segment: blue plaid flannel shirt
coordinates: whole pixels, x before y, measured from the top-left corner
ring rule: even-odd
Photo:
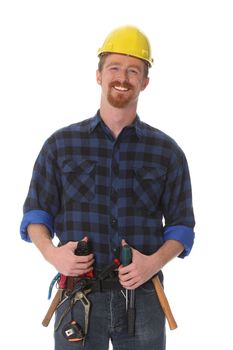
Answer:
[[[188,255],[192,247],[194,239],[194,218],[192,204],[191,187],[188,166],[184,153],[174,141],[167,135],[141,121],[138,116],[132,125],[123,129],[116,140],[111,132],[103,122],[98,112],[94,117],[59,130],[52,135],[45,143],[35,163],[28,194],[24,204],[24,213],[20,228],[21,236],[25,241],[30,241],[27,231],[27,226],[31,223],[38,223],[46,225],[52,237],[56,235],[62,244],[71,241],[78,241],[85,236],[89,237],[95,257],[95,266],[100,268],[112,261],[114,250],[118,248],[123,238],[133,247],[145,254],[153,254],[166,240],[173,239],[180,241],[184,246],[184,250],[180,257]]]

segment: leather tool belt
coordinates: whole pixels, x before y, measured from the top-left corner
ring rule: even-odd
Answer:
[[[105,292],[111,290],[120,290],[123,288],[122,287],[118,279],[117,273],[112,273],[110,277],[108,277],[103,280],[99,279],[98,276],[98,272],[95,271],[95,273],[96,279],[95,277],[90,279],[88,279],[88,286],[91,290],[93,292]],[[78,277],[67,277],[67,287],[66,285],[67,290],[72,291],[73,291],[80,280],[80,278]]]

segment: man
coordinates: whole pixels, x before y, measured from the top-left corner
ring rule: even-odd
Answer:
[[[89,323],[84,345],[87,350],[107,350],[110,338],[114,349],[138,350],[143,348],[165,350],[165,318],[152,284],[151,279],[157,274],[162,278],[161,268],[176,256],[183,257],[189,254],[193,244],[194,234],[193,230],[194,224],[189,173],[184,153],[172,139],[162,132],[142,122],[137,114],[137,105],[140,92],[146,88],[149,82],[148,71],[152,64],[150,45],[146,36],[135,27],[125,26],[116,29],[109,34],[98,52],[99,62],[96,78],[101,88],[100,108],[94,117],[55,132],[45,143],[36,161],[28,195],[24,205],[24,215],[21,226],[22,238],[35,244],[48,262],[52,264],[63,276],[68,276],[68,282],[73,281],[73,287],[86,274],[92,271],[96,277],[104,267],[112,263],[117,254],[119,247],[128,244],[132,249],[132,263],[126,266],[119,265],[118,271],[109,275],[110,284],[103,282],[102,290],[93,289],[87,296],[91,303]],[[73,305],[70,298],[57,308],[55,326],[55,350],[68,349],[81,349],[84,342],[68,339],[71,333],[77,332],[73,325],[84,325],[82,303],[77,302]],[[133,337],[128,334],[126,310],[125,289],[129,291],[135,290],[135,331]],[[92,250],[91,254],[78,256],[74,254],[80,240],[91,242]],[[54,246],[52,239],[55,233],[61,242],[58,247]]]

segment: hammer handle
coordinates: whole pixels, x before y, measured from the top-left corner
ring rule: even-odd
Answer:
[[[157,275],[152,278],[152,281],[155,289],[161,306],[167,319],[170,329],[173,330],[177,328],[177,324],[172,313],[171,309],[166,296],[163,288],[160,281],[158,276]]]
[[[42,322],[42,324],[45,328],[46,327],[48,326],[53,315],[57,307],[61,300],[61,297],[62,289],[58,289],[58,290],[55,295],[47,312]]]

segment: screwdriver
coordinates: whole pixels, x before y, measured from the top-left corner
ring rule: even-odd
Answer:
[[[135,291],[126,289],[126,308],[128,319],[128,334],[130,335],[134,335],[135,315]],[[123,266],[125,266],[129,265],[132,261],[132,251],[130,246],[125,244],[122,248],[121,253],[121,262]]]
[[[130,264],[132,260],[132,254],[131,249],[129,245],[124,245],[121,250],[121,263],[124,267]],[[128,311],[128,302],[129,298],[128,293],[129,292],[127,288],[126,290],[126,311]]]

